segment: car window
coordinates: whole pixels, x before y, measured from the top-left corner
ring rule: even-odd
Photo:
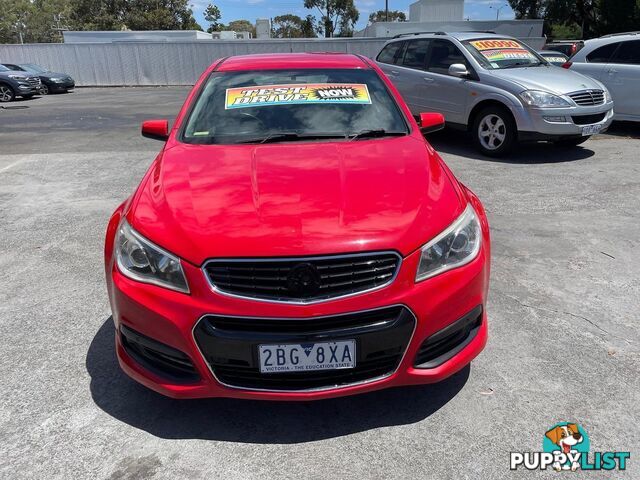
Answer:
[[[387,132],[406,134],[409,129],[399,107],[382,80],[375,71],[362,69],[305,69],[301,70],[273,70],[222,72],[213,72],[195,102],[181,137],[186,143],[217,144],[258,143],[268,137],[283,135],[333,137],[338,140],[345,139],[347,134],[353,134],[367,130],[383,130]]]
[[[620,44],[620,42],[615,42],[597,48],[590,53],[586,55],[586,60],[591,63],[607,63],[613,54]]]
[[[449,67],[453,64],[463,64],[469,68],[468,62],[460,50],[451,42],[447,40],[433,40],[428,64],[428,71],[443,74],[448,74]]]
[[[426,68],[426,59],[430,41],[427,39],[409,40],[402,62],[402,65],[409,68],[424,69]]]
[[[3,65],[0,65],[0,71],[7,72],[5,71],[9,71],[11,70]]]
[[[612,63],[631,64],[640,65],[640,40],[630,41],[622,42],[619,48],[615,53],[614,57],[611,61]]]
[[[391,64],[395,63],[395,59],[404,42],[396,41],[385,46],[379,54],[376,61],[383,63]]]
[[[16,71],[20,71],[22,70],[19,66],[11,64],[4,64],[3,67],[5,67],[6,70]]]

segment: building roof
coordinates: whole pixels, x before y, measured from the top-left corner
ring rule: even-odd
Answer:
[[[352,54],[333,52],[307,52],[305,53],[288,53],[260,54],[233,56],[226,59],[216,70],[221,71],[262,70],[274,69],[299,68],[369,68],[368,64],[360,57]]]

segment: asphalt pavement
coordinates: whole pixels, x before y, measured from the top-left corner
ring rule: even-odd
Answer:
[[[578,422],[589,434],[592,451],[631,451],[627,472],[564,474],[573,478],[640,478],[640,355],[638,326],[640,314],[640,125],[616,124],[610,133],[570,150],[542,144],[524,146],[505,160],[482,158],[459,133],[443,132],[429,138],[457,176],[480,196],[488,211],[492,232],[492,279],[488,309],[491,335],[486,350],[466,369],[440,384],[383,391],[365,395],[310,403],[273,403],[216,399],[192,401],[172,401],[144,388],[121,373],[114,356],[113,333],[102,265],[103,235],[111,211],[133,191],[161,145],[138,135],[142,119],[174,117],[187,93],[187,88],[79,89],[74,93],[13,102],[0,111],[0,479],[268,478],[319,479],[371,478],[438,479],[559,478],[559,474],[509,470],[509,451],[540,451],[545,431],[559,421]]]

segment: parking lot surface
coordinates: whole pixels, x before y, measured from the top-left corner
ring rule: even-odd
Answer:
[[[0,391],[0,478],[107,478],[111,479],[178,478],[530,478],[537,473],[509,470],[509,451],[540,451],[545,431],[559,421],[579,422],[589,434],[592,451],[631,451],[629,470],[614,475],[585,472],[575,478],[640,478],[637,455],[640,447],[640,355],[638,325],[640,306],[640,174],[638,125],[615,125],[611,134],[587,141],[582,148],[560,149],[545,144],[522,146],[506,160],[481,158],[459,134],[444,132],[429,138],[458,177],[479,195],[487,209],[492,229],[492,280],[489,303],[490,339],[486,349],[467,369],[437,385],[395,389],[360,396],[310,403],[272,403],[230,400],[176,401],[164,398],[129,380],[118,368],[113,347],[114,333],[105,288],[102,260],[103,236],[111,211],[132,192],[161,145],[138,135],[142,119],[174,117],[189,89],[177,88],[79,89],[74,93],[14,102],[0,110]]]

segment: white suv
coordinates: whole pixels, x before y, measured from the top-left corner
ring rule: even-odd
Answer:
[[[640,32],[609,35],[599,38],[585,41],[585,46],[566,62],[564,67],[590,76],[604,84],[610,92],[615,104],[615,120],[640,121]]]

